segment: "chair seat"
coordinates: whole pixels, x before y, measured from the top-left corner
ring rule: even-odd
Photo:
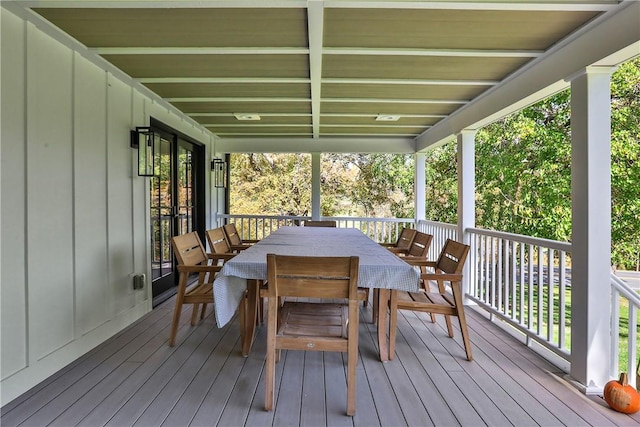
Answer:
[[[197,284],[188,289],[185,294],[183,303],[207,303],[213,301],[213,288],[212,283],[200,283],[202,284]]]
[[[407,309],[415,311],[422,311],[437,314],[456,315],[456,310],[455,303],[451,300],[449,296],[433,292],[410,292],[398,291],[397,295],[398,303],[403,309]]]
[[[285,302],[281,310],[281,324],[277,333],[284,335],[305,336],[316,336],[346,338],[347,334],[348,304],[332,304],[322,303],[322,304],[302,302]]]

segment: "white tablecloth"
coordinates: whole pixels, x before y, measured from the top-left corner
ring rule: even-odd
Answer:
[[[248,279],[267,280],[266,254],[272,253],[283,255],[314,256],[359,256],[359,272],[358,287],[397,289],[408,291],[418,291],[419,272],[395,255],[366,236],[359,229],[314,227],[282,227],[261,241],[226,262],[214,282],[215,313],[218,326],[222,327],[231,320],[246,289]]]

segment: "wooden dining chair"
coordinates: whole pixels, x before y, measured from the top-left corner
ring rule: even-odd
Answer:
[[[234,223],[229,223],[222,227],[227,243],[230,249],[230,251],[235,252],[243,250],[249,248],[253,244],[258,242],[260,240],[251,240],[247,239],[243,240],[240,236],[236,227]]]
[[[421,261],[425,261],[433,239],[432,235],[420,232],[414,230],[414,237],[408,249],[404,250],[388,248],[393,252],[407,261],[412,260]],[[379,289],[375,288],[373,294],[373,306],[372,319],[374,323],[377,321],[378,315],[378,307]],[[422,274],[426,271],[424,267],[420,267]]]
[[[400,256],[426,257],[432,241],[433,237],[432,235],[416,231],[415,230],[414,236],[410,243],[408,247],[393,247],[387,248],[390,250]]]
[[[309,227],[336,227],[337,225],[336,221],[329,220],[319,221],[318,221],[309,220],[304,222],[304,226]]]
[[[357,287],[359,257],[316,257],[284,256],[269,254],[267,258],[268,288],[268,314],[266,372],[265,409],[269,411],[274,409],[275,365],[279,360],[281,350],[326,351],[347,352],[347,415],[354,415],[356,408],[356,366],[358,355],[359,314],[358,309],[359,299],[364,297]],[[291,301],[287,298],[281,306],[278,301],[280,297],[297,297],[305,298],[305,302]],[[328,303],[325,299],[342,299],[346,302]],[[281,399],[292,398],[281,394]]]
[[[183,304],[194,304],[191,321],[192,326],[196,324],[199,305],[202,304],[200,320],[204,318],[207,303],[213,303],[213,282],[215,274],[221,270],[220,266],[209,265],[209,259],[197,233],[193,232],[187,234],[173,237],[172,241],[175,256],[178,263],[179,281],[170,333],[169,346],[174,345]],[[193,273],[197,273],[197,280],[190,284],[190,279]]]
[[[458,318],[466,354],[468,361],[473,360],[471,347],[464,310],[463,299],[461,284],[463,278],[462,270],[470,248],[468,245],[448,239],[443,248],[437,261],[428,261],[411,258],[407,259],[408,263],[415,266],[432,268],[436,271],[421,274],[421,279],[426,285],[426,289],[422,289],[418,292],[411,292],[397,291],[391,292],[390,304],[390,323],[389,340],[390,360],[395,355],[395,344],[397,329],[397,310],[408,310],[432,313],[432,320],[434,320],[433,314],[445,314],[448,336],[453,337],[454,333],[450,317],[457,316]],[[436,281],[438,292],[431,292],[429,288],[429,281]],[[446,288],[445,283],[449,283],[450,293]]]
[[[383,246],[393,251],[404,252],[409,250],[418,230],[406,227],[402,229],[402,230],[395,243],[379,243]]]
[[[211,253],[208,255],[218,264],[222,264],[238,254],[233,252],[232,251],[226,239],[222,226],[217,228],[208,230],[205,232]]]

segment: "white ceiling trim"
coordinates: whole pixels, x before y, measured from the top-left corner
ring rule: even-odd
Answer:
[[[613,9],[619,2],[614,0],[597,2],[595,1],[586,1],[578,2],[574,1],[556,2],[549,0],[544,0],[537,2],[485,2],[481,0],[475,1],[411,1],[377,0],[359,1],[325,0],[325,8],[366,8],[421,9],[482,10],[497,11],[495,10],[514,11],[608,11]]]
[[[322,113],[320,117],[371,117],[376,118],[380,114],[351,114],[347,113],[343,114],[339,113],[325,113],[327,114]],[[393,114],[405,118],[442,118],[447,117],[446,115],[428,114]]]
[[[324,20],[324,10],[322,1],[314,0],[309,2],[307,15],[308,30],[310,76],[311,83],[310,87],[313,134],[313,138],[318,138],[320,134],[320,120],[321,90],[322,64],[322,51]]]
[[[284,102],[310,102],[309,98],[299,98],[283,97],[277,98],[266,97],[262,98],[244,97],[177,97],[173,98],[169,97],[163,99],[169,102],[192,102],[196,103],[213,102]]]
[[[367,99],[363,98],[323,98],[322,102],[350,103],[385,103],[408,104],[467,104],[469,100],[462,100],[418,99],[381,99],[371,98]]]
[[[404,79],[368,79],[346,78],[323,78],[322,83],[339,84],[369,84],[392,85],[436,85],[440,86],[444,85],[459,86],[494,86],[500,82],[496,80],[426,80]]]
[[[618,2],[614,0],[604,1],[567,1],[559,2],[548,0],[521,2],[505,2],[465,1],[418,1],[372,0],[351,1],[339,0],[324,0],[325,8],[382,8],[477,10],[538,11],[607,11],[615,8]],[[65,0],[12,0],[22,7],[73,8],[173,8],[178,3],[180,8],[306,8],[309,2],[305,0],[249,0],[245,1],[221,0],[183,0],[179,1],[171,0],[110,0],[99,1],[77,0],[73,1]]]
[[[304,113],[258,113],[262,117],[310,117],[312,114]],[[235,113],[199,113],[195,112],[193,113],[185,113],[186,115],[191,117],[195,116],[204,117],[235,117]]]
[[[365,137],[358,135],[343,134],[312,139],[308,137],[280,138],[276,136],[291,136],[287,135],[272,134],[276,138],[252,138],[253,135],[245,134],[245,137],[221,138],[216,142],[216,149],[221,152],[230,153],[280,152],[297,153],[323,152],[350,153],[398,153],[413,154],[415,150],[415,143],[413,134],[402,137],[391,137],[387,135],[370,135]]]
[[[101,55],[292,55],[309,54],[309,49],[297,47],[234,47],[230,48],[224,47],[116,47],[98,47],[89,49],[95,51]]]
[[[534,58],[543,54],[543,51],[531,50],[518,51],[512,50],[484,50],[476,49],[472,50],[454,49],[412,49],[350,48],[324,48],[323,53],[329,55],[359,55],[382,56],[408,56],[431,57],[484,57],[507,58]]]
[[[156,78],[148,77],[146,78],[137,78],[136,80],[141,83],[192,83],[196,84],[203,83],[250,83],[283,84],[295,83],[306,84],[310,83],[310,78],[261,78],[259,77],[253,78],[219,77],[210,78],[192,77],[160,77]]]

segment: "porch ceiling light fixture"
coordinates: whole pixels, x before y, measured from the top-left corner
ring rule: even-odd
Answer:
[[[226,188],[226,163],[223,159],[215,158],[211,161],[211,169],[213,173],[214,183],[215,188]]]
[[[234,113],[234,116],[237,120],[242,121],[257,121],[261,120],[261,119],[260,115],[256,114],[240,113]]]
[[[376,121],[383,121],[387,122],[392,121],[398,121],[400,118],[400,116],[398,115],[382,114],[378,114],[377,118],[376,116]]]
[[[156,136],[150,127],[136,127],[136,129],[131,131],[131,136],[130,147],[138,149],[138,176],[154,176],[155,140]]]

